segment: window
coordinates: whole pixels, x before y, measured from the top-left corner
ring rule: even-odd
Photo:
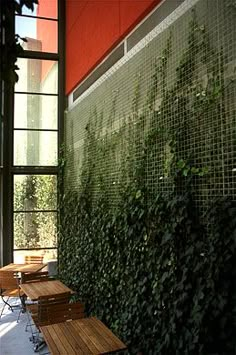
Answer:
[[[18,58],[17,65],[19,69],[19,79],[15,86],[14,95],[13,142],[12,179],[13,201],[12,211],[13,215],[12,221],[14,262],[24,262],[24,255],[43,255],[44,259],[57,257],[57,173],[59,144],[58,123],[59,112],[58,107],[58,97],[59,93],[58,86],[58,61],[59,57],[58,50],[58,27],[57,0],[42,1],[34,8],[34,14],[25,9],[21,15],[15,15],[15,32],[25,39],[21,43],[24,50],[23,56]]]

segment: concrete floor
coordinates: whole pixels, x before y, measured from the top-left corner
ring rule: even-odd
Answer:
[[[40,355],[48,352],[47,347],[42,348],[40,352],[35,353],[33,349],[33,345],[29,338],[31,334],[29,327],[27,333],[25,330],[25,326],[27,322],[27,314],[25,313],[20,315],[20,319],[18,323],[16,321],[19,313],[19,309],[14,309],[14,312],[12,312],[5,307],[4,313],[0,320],[0,355],[34,355],[38,354]],[[0,313],[3,306],[3,303],[0,297]]]

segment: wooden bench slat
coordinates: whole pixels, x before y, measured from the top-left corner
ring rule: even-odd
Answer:
[[[82,330],[84,333],[84,337],[88,343],[89,345],[92,341],[93,345],[97,348],[99,354],[102,353],[103,353],[109,348],[107,343],[104,343],[103,339],[97,335],[96,331],[94,332],[91,328],[91,327],[87,325],[87,319],[82,319],[80,324],[78,325]]]
[[[105,337],[107,341],[109,341],[111,345],[114,348],[120,347],[124,347],[124,349],[126,349],[126,345],[117,337],[113,334],[111,330],[105,326],[104,325],[100,320],[94,317],[92,317],[92,320],[96,328],[96,329],[100,329],[100,332],[101,336]]]
[[[50,330],[45,327],[44,332],[44,338],[48,345],[49,349],[52,354],[58,354],[58,350],[57,343],[58,345],[57,336],[55,338],[55,333],[51,332],[53,333],[51,334]]]
[[[41,310],[40,314],[41,320],[40,325],[42,326],[43,325],[59,323],[73,320],[83,318],[85,317],[84,310],[84,305],[78,302],[74,303],[67,303],[69,302],[62,304],[50,304],[50,306],[46,306],[41,305]]]
[[[73,328],[70,321],[65,323],[61,324],[61,326],[66,335],[66,337],[67,341],[71,344],[76,352],[76,354],[85,354],[87,355],[92,354],[91,350],[86,345],[83,341],[83,340],[76,336],[75,336],[73,331],[72,330]]]
[[[53,335],[57,334],[56,340],[57,344],[57,350],[58,350],[57,354],[61,352],[60,351],[65,352],[63,353],[68,354],[75,355],[79,353],[77,352],[74,344],[71,340],[71,336],[69,332],[67,331],[65,327],[64,328],[64,329],[59,327],[55,324],[54,326],[53,324],[53,330],[56,332],[53,332]]]
[[[83,347],[84,351],[87,349],[88,353],[95,354],[99,354],[99,350],[98,348],[93,342],[89,341],[89,342],[85,340],[88,339],[87,335],[83,328],[77,323],[71,322],[69,326],[75,330],[75,333],[79,335],[77,338],[80,338],[81,344],[83,343]]]
[[[44,258],[43,256],[33,255],[26,255],[25,258],[25,263],[28,264],[39,264],[43,263],[43,258]]]

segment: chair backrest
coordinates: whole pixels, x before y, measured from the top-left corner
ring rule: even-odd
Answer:
[[[48,273],[48,271],[43,271],[45,272],[40,272],[26,273],[22,273],[21,279],[21,283],[26,283],[39,282],[46,281],[50,280]]]
[[[84,306],[82,303],[78,302],[74,303],[68,303],[56,304],[49,306],[46,307],[44,306],[39,318],[39,326],[64,322],[73,320],[83,318],[85,317]]]
[[[36,256],[30,255],[26,255],[25,258],[25,263],[28,264],[39,264],[43,263],[43,256],[39,256],[35,255]]]
[[[17,289],[19,285],[19,281],[17,277],[16,278],[16,273],[13,271],[2,271],[4,270],[0,271],[0,289],[2,290],[6,290]]]
[[[52,324],[59,306],[69,304],[70,299],[71,297],[71,293],[69,292],[65,292],[63,293],[45,296],[40,296],[38,299],[38,316],[37,314],[38,321],[38,325],[41,325]]]

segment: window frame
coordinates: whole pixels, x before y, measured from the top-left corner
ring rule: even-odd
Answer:
[[[13,262],[13,257],[14,251],[19,251],[19,249],[14,249],[14,238],[13,231],[14,211],[13,202],[14,186],[13,181],[14,175],[20,174],[21,175],[56,175],[58,178],[59,168],[58,164],[55,166],[14,166],[14,154],[13,137],[15,129],[14,126],[14,97],[15,93],[14,86],[6,83],[0,77],[1,87],[1,107],[3,106],[4,110],[1,114],[1,122],[0,133],[4,136],[0,143],[1,145],[0,151],[2,155],[2,166],[0,170],[1,177],[0,192],[0,203],[1,207],[0,220],[0,244],[1,248],[0,259],[0,266]],[[58,85],[57,98],[58,96],[57,109],[57,151],[58,161],[60,160],[60,147],[62,146],[64,137],[64,108],[65,86],[64,69],[65,59],[64,55],[65,51],[65,4],[64,0],[58,0],[58,19],[53,19],[39,16],[38,18],[58,22],[58,29],[57,33],[58,49],[57,53],[42,52],[25,50],[19,58],[46,60],[52,60],[58,62],[58,71],[57,75]],[[7,31],[3,28],[3,21],[0,22],[1,30],[1,34],[0,43],[9,43],[15,37],[15,16],[30,17],[37,18],[37,16],[22,15],[14,14],[12,6],[11,12],[12,22],[12,28]],[[1,5],[1,17],[6,11],[6,3]],[[60,193],[57,188],[57,199]],[[56,209],[57,217],[58,220],[58,209]],[[56,248],[44,248],[43,250]],[[7,10],[9,13],[9,6]]]

